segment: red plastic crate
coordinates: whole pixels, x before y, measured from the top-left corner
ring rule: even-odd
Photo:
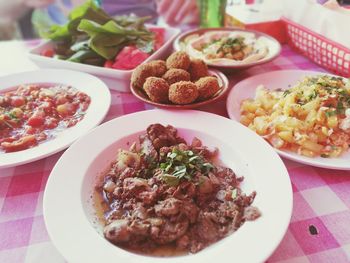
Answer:
[[[338,75],[345,77],[350,77],[350,49],[325,37],[306,28],[301,25],[294,22],[285,18],[281,18],[285,22],[288,45],[308,58],[319,65],[333,72]]]

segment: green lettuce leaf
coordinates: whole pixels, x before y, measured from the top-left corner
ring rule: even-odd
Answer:
[[[104,24],[103,25],[91,20],[86,19],[82,19],[77,29],[88,34],[90,38],[89,46],[97,53],[106,59],[113,59],[119,52],[124,46],[131,44],[136,44],[140,41],[146,42],[152,42],[153,38],[152,33],[146,30],[139,30],[129,24],[128,27],[123,27],[119,25],[115,20],[111,20]]]
[[[71,11],[68,17],[69,21],[66,25],[53,25],[46,29],[43,24],[39,30],[40,36],[47,39],[56,40],[61,40],[63,39],[73,41],[75,37],[82,34],[81,32],[77,30],[81,20],[84,19],[89,19],[95,21],[99,23],[105,23],[112,18],[100,8],[91,0],[82,5],[77,7]]]

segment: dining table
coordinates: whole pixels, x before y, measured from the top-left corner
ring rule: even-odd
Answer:
[[[350,171],[323,169],[299,163],[282,158],[290,176],[293,192],[293,211],[289,226],[282,241],[266,262],[286,262],[300,263],[315,262],[319,263],[326,262],[350,262]],[[26,164],[8,168],[0,169],[0,262],[52,263],[67,262],[54,246],[46,229],[43,214],[43,197],[47,181],[55,164],[64,152],[64,150],[46,158]],[[281,54],[274,60],[268,63],[252,67],[248,69],[226,72],[231,90],[237,82],[254,75],[277,70],[293,69],[310,70],[325,72],[325,70],[293,50],[287,45],[282,45]],[[36,65],[30,61],[27,55],[28,50],[38,44],[41,40],[29,41],[6,41],[0,42],[0,76],[20,72],[38,69]],[[125,115],[155,108],[140,101],[130,93],[124,93],[111,89],[112,101],[109,111],[103,122]],[[226,96],[213,104],[206,105],[196,110],[211,112],[228,118],[226,110]],[[265,182],[273,185],[275,182]],[[231,248],[233,255],[235,248]]]

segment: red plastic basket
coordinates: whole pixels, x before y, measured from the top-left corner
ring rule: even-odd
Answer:
[[[323,67],[339,75],[346,77],[350,77],[350,49],[325,37],[306,28],[301,25],[294,22],[285,18],[281,18],[285,22],[286,28],[287,38],[288,44],[294,49],[310,59],[314,62]]]

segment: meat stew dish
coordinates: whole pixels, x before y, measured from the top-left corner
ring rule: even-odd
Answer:
[[[217,164],[218,150],[211,151],[195,137],[189,145],[183,138],[178,136],[176,129],[170,125],[152,124],[147,128],[146,132],[139,137],[139,143],[133,143],[129,150],[119,149],[115,160],[96,188],[95,194],[99,195],[102,201],[104,228],[103,234],[107,240],[120,247],[133,252],[150,255],[155,255],[154,251],[164,248],[168,251],[176,251],[184,254],[195,253],[233,233],[247,221],[255,220],[261,215],[259,210],[252,205],[256,195],[255,191],[248,195],[242,192],[240,185],[244,177],[238,177],[232,169]],[[166,253],[167,256],[179,253]]]

